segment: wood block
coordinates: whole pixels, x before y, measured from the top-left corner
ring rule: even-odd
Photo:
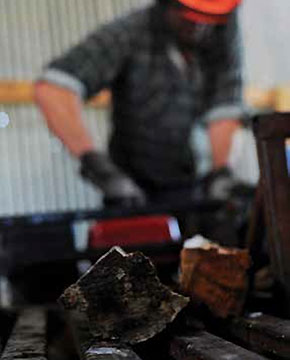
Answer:
[[[225,318],[230,315],[237,315],[241,313],[248,284],[247,277],[247,273],[250,263],[250,258],[247,250],[228,248],[221,247],[213,243],[206,240],[199,242],[200,238],[194,238],[199,239],[194,248],[183,248],[181,252],[181,268],[180,283],[182,291],[194,301],[205,303],[215,316]]]

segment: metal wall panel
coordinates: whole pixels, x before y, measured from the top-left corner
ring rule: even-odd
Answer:
[[[290,0],[269,1],[261,0],[244,0],[241,12],[241,24],[245,47],[245,70],[246,82],[262,89],[266,89],[287,84],[290,85],[290,71],[289,60],[290,56],[289,37],[289,24]]]
[[[101,205],[101,195],[89,185],[84,183],[78,176],[78,164],[71,157],[56,138],[49,133],[39,112],[32,106],[0,106],[0,111],[4,111],[10,116],[10,124],[4,128],[0,128],[0,216],[23,215],[42,212],[61,211],[96,208]],[[150,0],[12,0],[0,0],[0,79],[34,79],[40,72],[42,67],[48,60],[62,52],[100,24],[110,20],[135,8],[146,5]],[[98,147],[102,149],[106,148],[109,128],[108,123],[108,111],[103,110],[85,109],[84,114],[86,123],[92,134]]]
[[[26,106],[6,107],[2,109],[9,114],[10,120],[9,126],[0,130],[0,216],[7,215],[17,215],[40,212],[55,211],[63,211],[77,209],[94,208],[100,204],[100,195],[78,177],[78,164],[67,152],[59,141],[49,133],[39,113],[35,108]],[[106,149],[107,135],[107,111],[103,110],[96,111],[88,108],[85,112],[86,123],[92,134],[98,147],[102,149]]]

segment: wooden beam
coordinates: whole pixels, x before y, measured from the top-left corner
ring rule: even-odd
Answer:
[[[176,337],[171,341],[170,354],[175,360],[215,360],[219,359],[252,360],[266,360],[266,358],[256,354],[223,339],[204,331],[194,334],[194,336],[186,336]]]
[[[108,360],[122,360],[126,359],[131,360],[141,360],[139,356],[128,346],[122,345],[117,346],[117,344],[106,342],[98,343],[98,340],[93,337],[90,331],[90,328],[88,320],[83,314],[73,311],[67,312],[67,317],[68,321],[71,331],[79,356],[81,360],[101,360],[105,358]]]
[[[45,310],[38,308],[29,308],[22,311],[16,323],[2,355],[1,360],[21,359],[34,360],[43,360],[47,359],[46,329],[46,317]]]
[[[27,103],[31,103],[33,100],[33,93],[32,82],[26,81],[1,80],[0,83],[0,104],[12,104]]]
[[[250,350],[263,354],[270,357],[274,355],[275,358],[288,359],[290,358],[290,321],[281,319],[266,315],[261,314],[257,314],[251,318],[237,318],[232,320],[227,323],[223,323],[223,330],[229,338],[234,339]]]
[[[267,90],[263,89],[253,86],[249,86],[245,88],[244,93],[244,98],[246,103],[250,106],[252,106],[259,109],[263,109],[267,108],[274,109],[275,103],[275,98],[276,94],[274,89],[269,89]]]
[[[281,87],[277,87],[275,90],[275,102],[274,106],[276,111],[283,112],[289,112],[290,110],[290,86],[285,86]]]
[[[289,220],[290,212],[290,180],[288,172],[285,151],[285,143],[286,139],[290,138],[290,113],[274,113],[256,117],[254,125],[254,131],[257,143],[259,165],[261,172],[261,178],[262,190],[264,195],[267,235],[270,256],[275,277],[283,288],[288,315],[290,315],[290,265],[289,261],[290,247],[289,235],[290,231],[290,224]]]
[[[258,88],[253,86],[249,86],[245,90],[244,94],[246,103],[257,108],[266,108],[275,109],[278,111],[290,110],[290,86],[283,86],[267,90]],[[15,104],[31,104],[34,102],[33,95],[33,82],[26,80],[12,80],[0,80],[0,104],[4,105]],[[109,106],[111,101],[111,95],[109,90],[103,90],[101,92],[88,102],[88,105],[97,108],[104,108]]]
[[[0,80],[0,104],[4,105],[31,104],[34,102],[33,91],[33,81],[27,81],[23,80],[19,81],[9,80]],[[96,96],[88,102],[88,105],[97,108],[104,108],[109,106],[110,102],[110,92],[107,90],[103,90]]]

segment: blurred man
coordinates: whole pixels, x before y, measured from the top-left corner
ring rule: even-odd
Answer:
[[[232,134],[239,126],[239,119],[242,114],[240,61],[235,10],[242,0],[159,0],[156,4],[117,20],[98,29],[79,44],[49,64],[36,84],[35,93],[37,103],[44,113],[49,127],[63,142],[70,152],[80,160],[82,175],[104,191],[105,198],[135,204],[143,203],[147,199],[159,199],[180,192],[190,192],[195,175],[194,160],[190,146],[190,135],[193,124],[199,121],[207,128],[212,147],[213,165],[216,170],[226,165]],[[113,128],[108,156],[98,151],[83,123],[81,102],[90,98],[105,88],[111,88],[113,105],[112,118]]]

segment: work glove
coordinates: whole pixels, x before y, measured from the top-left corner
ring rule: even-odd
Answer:
[[[104,194],[104,200],[107,205],[134,206],[138,206],[145,203],[145,196],[142,190],[134,183],[132,179],[123,172],[112,162],[108,156],[102,153],[94,151],[90,151],[83,154],[80,158],[81,165],[80,172],[83,177],[102,190]]]
[[[227,200],[231,195],[232,189],[234,185],[234,181],[229,169],[225,167],[211,171],[204,179],[204,186],[205,186],[204,190],[206,197],[216,200]]]

